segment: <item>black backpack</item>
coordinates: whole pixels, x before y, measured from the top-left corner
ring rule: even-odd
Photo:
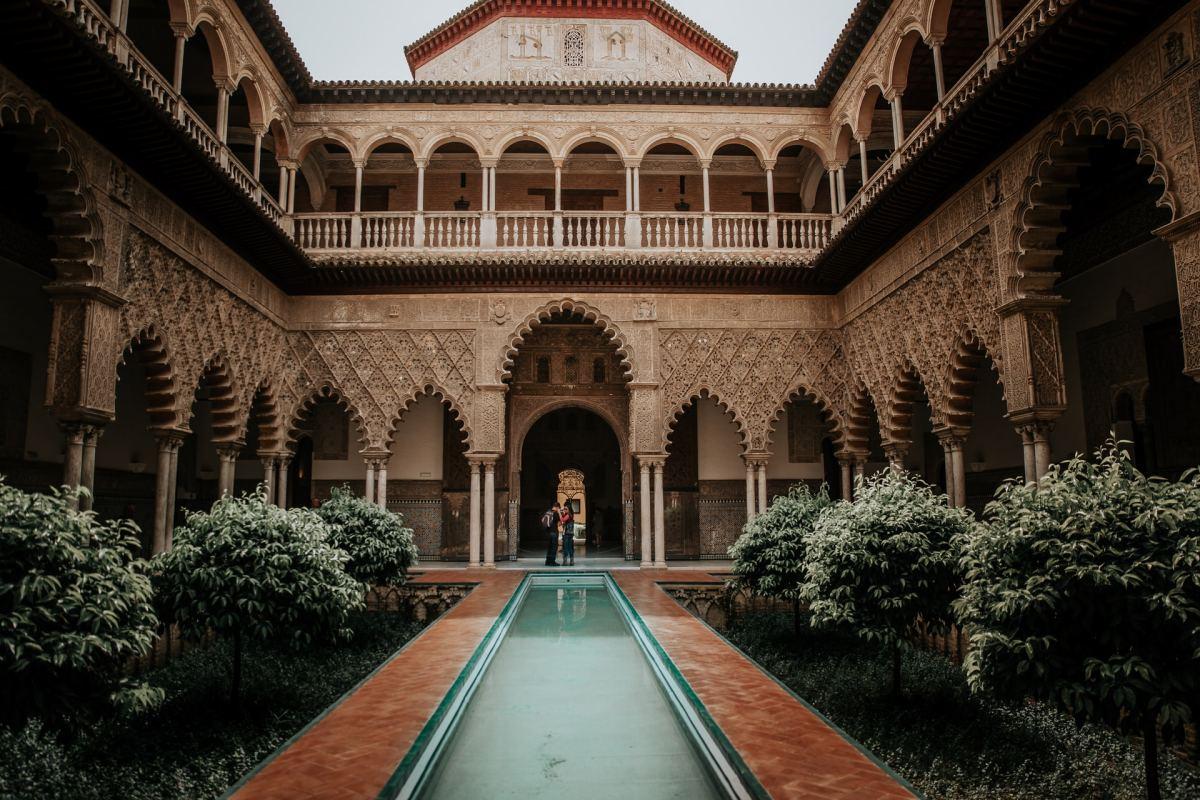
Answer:
[[[548,530],[556,526],[556,519],[553,510],[547,510],[541,518],[541,523],[544,528]]]

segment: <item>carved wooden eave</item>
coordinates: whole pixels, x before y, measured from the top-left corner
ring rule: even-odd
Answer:
[[[316,293],[356,293],[376,291],[468,289],[544,291],[549,288],[625,290],[635,288],[685,292],[815,293],[819,288],[813,282],[814,274],[806,256],[741,253],[688,254],[566,253],[483,253],[475,254],[451,254],[431,256],[427,253],[401,253],[351,258],[341,253],[315,257],[317,265],[304,289]]]

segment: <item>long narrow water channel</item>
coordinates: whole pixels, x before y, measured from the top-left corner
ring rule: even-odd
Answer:
[[[490,798],[622,798],[626,800],[722,798],[702,758],[680,724],[635,639],[627,627],[606,588],[533,588],[528,591],[506,636],[441,754],[421,796],[438,800]]]

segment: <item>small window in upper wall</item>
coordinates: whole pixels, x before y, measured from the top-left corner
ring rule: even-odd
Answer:
[[[607,382],[604,359],[600,358],[596,358],[593,363],[593,383],[600,384]]]
[[[566,383],[573,384],[578,382],[578,360],[573,356],[569,356],[564,363],[564,378]]]
[[[537,359],[536,368],[536,381],[540,383],[550,383],[550,361],[548,357],[541,357]]]
[[[567,31],[564,38],[564,65],[570,67],[581,67],[584,63],[584,40],[582,31],[576,29],[572,29]]]

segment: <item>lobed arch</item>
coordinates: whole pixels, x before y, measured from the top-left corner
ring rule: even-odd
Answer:
[[[238,398],[237,384],[228,361],[222,354],[217,354],[206,361],[196,381],[192,383],[190,398],[194,400],[197,391],[201,385],[207,386],[212,418],[212,439],[215,444],[236,443],[244,439],[244,424]],[[190,408],[185,413],[190,424]]]
[[[178,395],[173,361],[161,333],[152,324],[136,332],[127,342],[118,357],[118,366],[136,359],[142,368],[145,376],[145,392],[146,410],[152,430],[164,430],[181,427],[177,407]],[[121,373],[118,368],[113,388],[114,402]]]
[[[829,436],[836,445],[844,441],[846,437],[844,420],[832,402],[818,390],[803,382],[798,382],[787,391],[766,420],[764,438],[767,448],[771,448],[776,427],[787,405],[797,400],[806,399],[814,404],[820,411],[823,419],[829,427]]]
[[[839,451],[862,454],[866,454],[870,448],[871,427],[873,423],[882,430],[878,407],[870,390],[865,383],[859,382],[848,394],[846,421],[840,441],[835,437],[835,443]]]
[[[503,382],[512,379],[512,369],[518,352],[525,339],[537,327],[555,314],[578,314],[600,329],[605,338],[615,345],[626,380],[632,380],[635,373],[633,361],[634,352],[625,335],[612,319],[587,303],[568,298],[564,298],[544,304],[522,320],[508,337],[498,363],[497,372],[498,379]]]
[[[753,153],[761,167],[765,168],[765,163],[769,160],[767,147],[757,140],[747,135],[743,132],[730,132],[717,137],[701,157],[705,161],[716,157],[717,151],[726,145],[737,144],[744,146]]]
[[[745,418],[733,404],[725,400],[722,394],[707,385],[701,385],[693,388],[669,410],[663,430],[663,451],[670,453],[670,438],[679,419],[688,408],[695,405],[697,401],[712,399],[722,411],[733,418],[744,455],[752,451],[751,443],[752,435]]]
[[[624,160],[632,157],[618,133],[605,128],[593,128],[586,131],[581,131],[572,135],[563,142],[559,150],[561,157],[565,159],[570,156],[577,147],[589,143],[600,143],[611,147],[616,154]]]
[[[294,449],[297,441],[304,432],[301,426],[317,402],[327,399],[332,400],[347,413],[357,432],[357,440],[364,449],[368,446],[368,439],[366,422],[356,403],[330,381],[324,381],[302,396],[291,409],[286,418],[286,432],[283,438],[283,446],[290,450]]]
[[[831,148],[828,142],[822,141],[808,134],[793,133],[779,138],[778,142],[767,151],[767,160],[777,162],[783,150],[794,145],[799,145],[815,155],[823,163],[829,161],[831,157]]]
[[[17,148],[29,157],[29,168],[38,178],[39,189],[46,199],[46,214],[51,224],[51,241],[54,246],[51,262],[58,280],[66,282],[98,282],[104,280],[104,240],[101,220],[93,192],[79,153],[65,129],[46,106],[18,93],[0,94],[0,134],[21,138]]]
[[[1051,291],[1056,277],[1055,262],[1060,252],[1057,248],[1057,237],[1066,230],[1062,218],[1069,191],[1081,185],[1080,171],[1087,163],[1086,151],[1088,138],[1116,141],[1134,153],[1137,163],[1152,166],[1148,182],[1161,185],[1163,191],[1155,206],[1169,210],[1172,222],[1177,219],[1180,207],[1171,185],[1169,168],[1160,157],[1158,148],[1146,135],[1140,126],[1120,112],[1085,107],[1060,114],[1040,142],[1026,175],[1014,213],[1010,246],[1015,256],[1014,273],[1010,276],[1008,290],[1016,294]]]
[[[929,391],[929,384],[911,360],[905,358],[895,371],[888,392],[888,401],[886,411],[880,418],[881,436],[886,441],[910,442],[912,438],[912,421],[913,407],[923,399],[928,403],[934,427],[939,427],[938,409]]]
[[[452,143],[462,144],[471,148],[478,157],[483,157],[487,149],[473,134],[459,130],[440,133],[431,137],[425,143],[417,157],[428,161],[438,148],[444,145]]]
[[[1002,395],[1007,407],[1007,394],[999,361],[992,355],[992,351],[974,329],[967,329],[957,339],[946,369],[945,381],[946,393],[943,416],[946,424],[953,428],[970,429],[973,423],[975,391],[980,378],[980,369],[990,362],[990,369],[994,372],[1001,389]]]
[[[677,132],[661,132],[653,134],[640,145],[634,157],[639,160],[646,158],[649,152],[658,146],[666,144],[676,144],[687,150],[698,160],[703,159],[704,148],[691,136]]]
[[[474,438],[470,417],[454,394],[435,381],[427,381],[419,386],[415,386],[403,397],[396,414],[391,417],[388,421],[384,436],[384,447],[389,450],[398,426],[411,407],[422,397],[430,397],[436,399],[448,409],[461,426],[463,433],[463,438],[469,452],[473,450]]]
[[[284,449],[284,422],[278,393],[271,379],[267,377],[259,382],[252,397],[250,405],[245,410],[245,416],[241,424],[242,440],[246,438],[250,420],[257,422],[259,449],[266,452],[277,452]]]

